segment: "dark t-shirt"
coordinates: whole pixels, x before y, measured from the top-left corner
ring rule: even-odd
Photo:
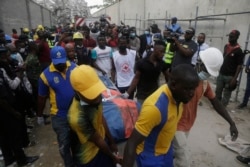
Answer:
[[[50,53],[50,49],[48,43],[45,41],[43,41],[39,39],[37,39],[36,42],[37,46],[38,44],[40,49],[39,52],[39,61],[42,62],[40,63],[51,62]]]
[[[141,74],[140,77],[139,81],[137,85],[137,92],[136,97],[139,99],[145,99],[157,89],[159,85],[159,79],[160,73],[166,71],[167,69],[166,64],[162,61],[159,62],[155,65],[149,61],[149,56],[146,57],[140,60],[136,63],[136,71],[140,71]]]
[[[86,48],[85,47],[79,48],[75,47],[75,49],[77,60],[77,64],[80,65],[84,64],[87,65],[91,65],[92,61],[91,59],[91,55],[90,51]]]
[[[172,68],[180,64],[189,64],[191,65],[192,56],[188,57],[184,55],[183,55],[178,49],[175,53],[172,64]],[[182,40],[179,40],[180,44],[185,48],[187,48],[193,51],[193,55],[197,50],[197,45],[193,40],[187,41],[186,42],[183,38]]]
[[[238,65],[242,65],[244,60],[244,54],[241,48],[239,47],[238,47],[235,49],[234,49],[228,53],[226,52],[228,45],[227,43],[224,48],[224,52],[223,57],[224,55],[224,61],[220,70],[220,73],[223,75],[230,76],[234,76]]]

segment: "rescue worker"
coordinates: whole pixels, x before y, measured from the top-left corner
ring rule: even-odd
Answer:
[[[75,43],[75,49],[77,60],[77,64],[79,65],[83,64],[90,65],[92,61],[91,60],[91,55],[90,50],[83,46],[83,40],[84,38],[82,34],[83,33],[77,32],[73,34],[73,39]]]
[[[28,38],[29,43],[30,42],[33,41],[33,40],[30,35],[30,31],[29,28],[23,28],[22,30],[22,34],[27,36]]]
[[[171,29],[167,29],[165,30],[164,30],[163,34],[165,43],[166,43],[165,53],[163,59],[163,60],[166,64],[168,69],[169,68],[171,67],[171,66],[174,55],[173,42],[169,41],[170,37],[171,39],[171,34],[172,30]]]
[[[232,138],[232,142],[236,140],[238,135],[238,131],[234,122],[231,118],[227,111],[220,101],[215,97],[215,94],[212,89],[210,84],[207,80],[210,76],[217,77],[219,74],[219,70],[223,62],[223,57],[221,52],[216,48],[212,48],[212,47],[200,52],[200,56],[201,62],[196,65],[196,69],[198,73],[199,79],[200,79],[199,84],[195,91],[192,99],[188,103],[184,104],[182,116],[178,123],[177,128],[173,142],[174,154],[175,157],[174,162],[174,167],[190,167],[191,163],[190,161],[188,143],[187,141],[189,133],[195,121],[197,113],[198,107],[197,105],[202,97],[203,95],[209,100],[213,107],[215,111],[227,121],[230,127],[230,133]]]

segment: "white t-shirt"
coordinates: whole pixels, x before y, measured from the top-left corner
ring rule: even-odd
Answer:
[[[113,59],[116,71],[117,82],[117,86],[120,87],[126,87],[130,86],[131,83],[133,79],[134,75],[134,68],[136,56],[136,51],[128,49],[126,49],[127,51],[127,55],[121,55],[118,50],[113,53]]]
[[[111,77],[111,66],[112,68],[111,64],[112,52],[112,48],[107,46],[106,45],[105,49],[100,49],[98,45],[97,47],[95,47],[92,51],[92,58],[96,60],[96,64],[103,70],[107,73],[108,77]],[[102,76],[103,75],[101,71],[97,70],[96,70],[99,76]]]
[[[147,56],[148,52],[145,50],[142,55],[142,58],[145,58]],[[153,52],[155,50],[152,48],[150,48],[150,51]]]
[[[199,47],[197,42],[197,48],[198,48],[197,50],[194,54],[192,58],[191,63],[192,65],[196,65],[197,61],[198,54],[198,50],[199,48],[198,47]],[[203,51],[207,49],[208,47],[209,49],[209,45],[205,43],[204,42],[201,46],[200,44],[200,51]]]

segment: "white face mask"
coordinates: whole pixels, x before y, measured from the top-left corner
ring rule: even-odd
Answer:
[[[131,33],[130,36],[131,37],[135,37],[136,34],[135,33]]]
[[[25,51],[25,48],[20,48],[19,52],[22,53],[26,52]]]
[[[77,48],[82,48],[84,46],[82,45],[76,45]]]
[[[199,79],[202,80],[207,80],[210,76],[210,74],[206,72],[202,71],[198,73]]]
[[[149,31],[145,31],[144,34],[148,35],[149,33]]]
[[[13,54],[12,54],[9,56],[13,59],[16,59],[17,58],[17,54],[15,53]]]
[[[81,106],[85,105],[89,105],[89,104],[81,100],[80,99],[80,104]]]

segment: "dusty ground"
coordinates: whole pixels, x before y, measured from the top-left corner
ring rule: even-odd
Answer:
[[[211,106],[205,98],[202,104],[199,108],[198,116],[194,126],[190,133],[189,140],[189,145],[192,164],[192,167],[238,167],[243,166],[235,160],[237,153],[234,152],[222,146],[218,142],[218,138],[224,136],[229,133],[229,127],[228,123],[221,118],[211,107]],[[36,126],[32,132],[31,139],[34,139],[37,143],[36,145],[25,150],[27,155],[40,155],[40,159],[30,166],[35,167],[62,167],[63,164],[58,151],[58,147],[56,138],[55,134],[52,129],[51,124],[44,126],[40,127]],[[228,107],[229,112],[234,121],[235,121],[239,131],[239,137],[250,142],[250,107],[243,110],[237,110],[236,107],[240,102],[234,102],[235,92],[232,97],[232,101]],[[241,100],[244,90],[240,88],[238,99]],[[120,152],[122,155],[123,146],[120,147],[121,150]]]

